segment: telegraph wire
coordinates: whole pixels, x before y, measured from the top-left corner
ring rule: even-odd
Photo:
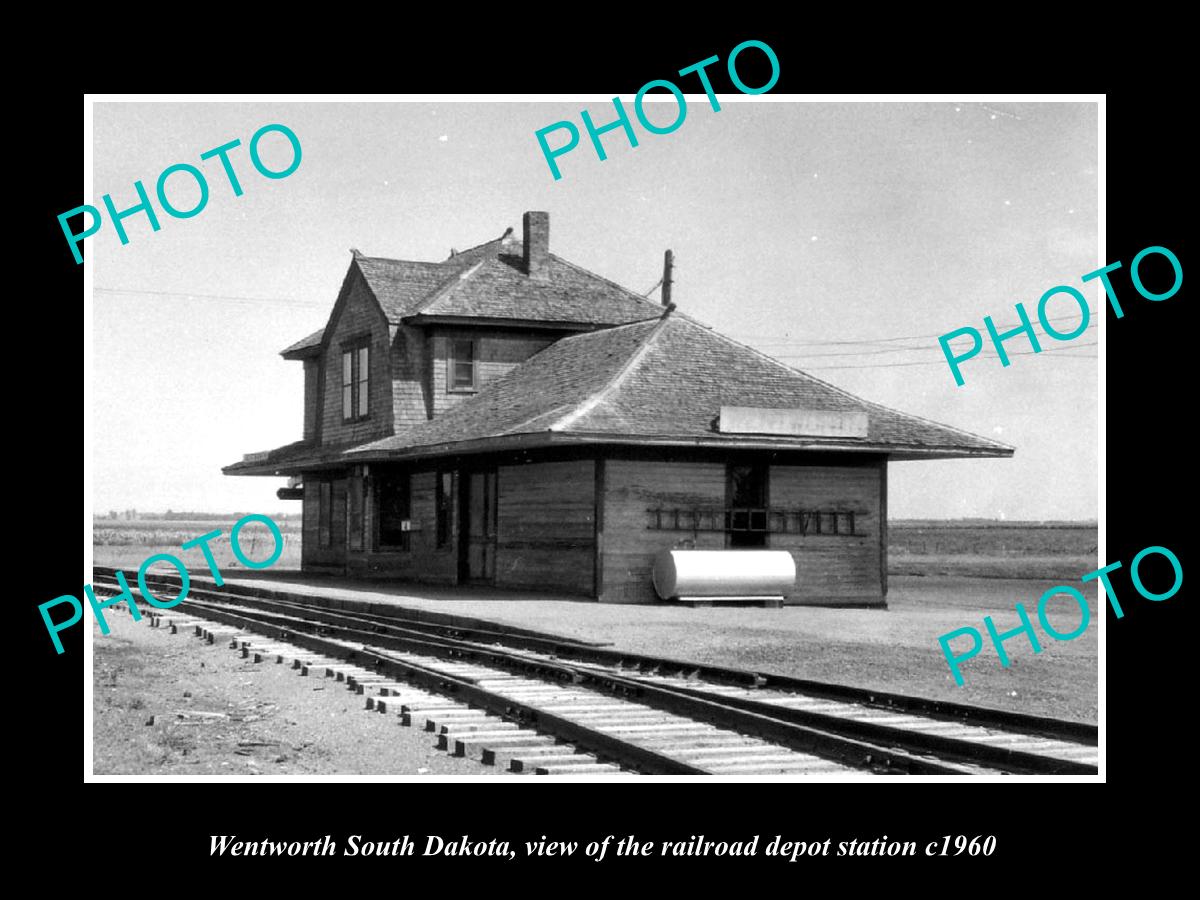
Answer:
[[[310,308],[326,308],[328,304],[302,301],[291,298],[275,298],[253,297],[238,295],[222,295],[156,290],[148,290],[96,287],[93,292],[100,293],[126,295],[142,295],[172,297],[182,297],[190,299],[256,303],[277,303],[299,307]]]
[[[906,340],[921,340],[931,338],[938,338],[947,332],[939,333],[856,340],[802,341],[766,341],[758,343],[764,346],[770,345],[803,346],[838,346],[847,345],[851,346],[889,343]],[[1073,315],[1050,317],[1046,321],[1053,322],[1068,320],[1075,320],[1080,317]],[[1020,322],[1007,325],[996,326],[998,330],[1009,330],[1020,326]],[[1089,315],[1094,323],[1094,310],[1089,309]],[[743,334],[742,340],[750,340]],[[1088,328],[1094,327],[1090,322]]]
[[[945,358],[938,360],[904,362],[839,365],[804,366],[804,370],[854,369],[861,368],[887,368],[934,365],[947,365]],[[1054,354],[1055,358],[1068,359],[1098,359],[1098,354],[1076,354],[1065,351],[1097,346],[1099,342],[1089,342],[1058,349],[1044,349],[1040,351],[1027,350],[1019,351],[1010,351],[1006,354],[1010,357],[1026,355],[1042,355],[1048,353]],[[998,355],[989,355],[979,357],[985,359],[999,359]]]
[[[255,304],[272,303],[308,309],[324,309],[328,304],[303,301],[290,298],[251,297],[243,295],[217,294],[156,290],[96,287],[93,292],[106,294],[179,297],[191,300],[207,300]],[[941,333],[856,340],[803,341],[757,341],[744,337],[738,338],[752,345],[762,347],[776,346],[784,348],[819,347],[875,347],[897,342],[942,337]],[[781,360],[805,360],[826,357],[848,357],[871,356],[934,350],[939,348],[929,345],[885,348],[877,349],[836,351],[828,353],[769,353]],[[922,365],[945,365],[945,359],[934,361],[903,362],[816,366],[805,368],[820,369],[873,368],[900,367]],[[1073,315],[1051,317],[1047,321],[1053,322],[1079,318]],[[661,286],[662,278],[642,296],[648,296]],[[1012,351],[1008,355],[1030,355],[1034,351]],[[1095,346],[1096,341],[1062,349]],[[1018,325],[997,326],[998,330],[1010,330]],[[1094,356],[1069,356],[1059,353],[1066,358],[1097,358]],[[993,354],[982,358],[998,358]],[[1087,330],[1096,326],[1094,320]]]

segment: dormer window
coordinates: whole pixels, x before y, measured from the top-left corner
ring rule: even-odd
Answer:
[[[369,418],[369,338],[362,338],[350,344],[343,345],[342,364],[343,421],[353,421]]]
[[[450,351],[448,362],[447,384],[449,392],[472,392],[476,391],[475,340],[452,339],[450,343]]]

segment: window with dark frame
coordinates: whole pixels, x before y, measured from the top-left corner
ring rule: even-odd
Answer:
[[[767,493],[768,465],[760,463],[749,464],[728,464],[727,469],[727,498],[726,529],[727,547],[767,547]]]
[[[406,473],[389,473],[376,476],[376,490],[379,527],[376,548],[380,550],[398,550],[407,551],[411,549],[410,538],[411,532],[404,529],[404,523],[410,521],[411,511],[411,502],[410,475]]]
[[[329,481],[321,481],[319,485],[318,504],[318,541],[320,547],[327,548],[331,546],[332,526],[332,499],[331,490],[332,486]]]
[[[463,339],[452,339],[450,343],[450,354],[448,360],[448,391],[472,391],[476,389],[475,374],[475,341]]]
[[[342,361],[343,421],[351,421],[368,418],[369,414],[369,339],[362,339],[351,346],[343,345]]]
[[[453,486],[453,471],[440,471],[437,476],[436,505],[436,545],[439,550],[449,546],[451,534]]]

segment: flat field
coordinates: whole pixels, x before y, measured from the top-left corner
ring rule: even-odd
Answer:
[[[208,544],[221,571],[247,569],[233,555],[230,545],[230,533],[240,515],[208,518],[158,518],[122,519],[94,518],[93,523],[93,549],[95,565],[122,567],[135,571],[147,557],[160,553],[171,554],[182,560],[193,572],[208,572],[200,547],[181,550],[182,544],[214,530],[222,532]],[[298,568],[300,564],[301,521],[299,516],[272,516],[284,538],[283,554],[271,568]],[[272,547],[271,535],[265,525],[255,522],[246,525],[239,534],[239,541],[244,553],[253,560],[262,560],[268,557]],[[170,574],[173,570],[168,563],[159,563],[152,571]]]
[[[1022,578],[1078,580],[1080,576],[1097,569],[1098,530],[1095,523],[1035,522],[894,520],[889,523],[889,573],[896,575],[960,575],[984,578]]]

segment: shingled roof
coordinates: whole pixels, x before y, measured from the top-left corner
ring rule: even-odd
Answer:
[[[507,246],[467,267],[421,303],[414,312],[413,319],[455,317],[521,320],[597,326],[615,325],[655,318],[663,312],[661,306],[614,283],[570,263],[553,254],[548,254],[539,278],[533,280],[524,272],[523,249],[521,242],[513,241]]]
[[[362,445],[333,447],[300,442],[250,457],[223,470],[230,474],[280,474],[333,464],[565,444],[605,444],[855,451],[887,454],[893,459],[1012,456],[1013,447],[861,399],[783,363],[549,253],[544,241],[530,241],[537,250],[537,272],[527,271],[523,245],[510,232],[437,263],[367,257],[356,251],[353,260],[390,323],[451,321],[530,322],[582,332],[562,338],[438,417]],[[732,433],[720,427],[722,407],[793,411],[807,414],[852,413],[866,420],[866,436],[850,436],[852,429],[832,430],[837,436]],[[302,358],[319,351],[324,331],[317,331],[283,351],[288,358]]]
[[[324,466],[344,466],[346,462],[345,452],[355,448],[349,444],[330,444],[318,445],[312,442],[301,440],[271,450],[245,454],[241,461],[222,467],[222,473],[229,475],[285,475]]]
[[[287,359],[297,359],[317,354],[320,348],[324,332],[323,328],[316,331],[281,351],[280,355]]]
[[[352,266],[356,264],[390,324],[467,319],[567,327],[580,330],[654,319],[662,312],[659,304],[553,254],[548,254],[537,279],[525,273],[523,242],[507,235],[450,256],[439,263],[364,256],[355,250]],[[280,351],[286,359],[300,359],[317,351],[323,335],[323,329]]]
[[[354,258],[389,322],[398,323],[413,312],[421,302],[445,282],[459,273],[464,263],[454,256],[442,263],[434,263],[360,256]]]
[[[679,315],[666,315],[658,319],[565,338],[553,344],[467,401],[428,422],[347,451],[348,460],[425,454],[430,450],[543,443],[643,443],[667,445],[857,450],[890,453],[894,459],[1011,456],[1012,447],[863,400]],[[722,406],[867,413],[868,429],[866,438],[728,434],[719,431],[716,424]]]

